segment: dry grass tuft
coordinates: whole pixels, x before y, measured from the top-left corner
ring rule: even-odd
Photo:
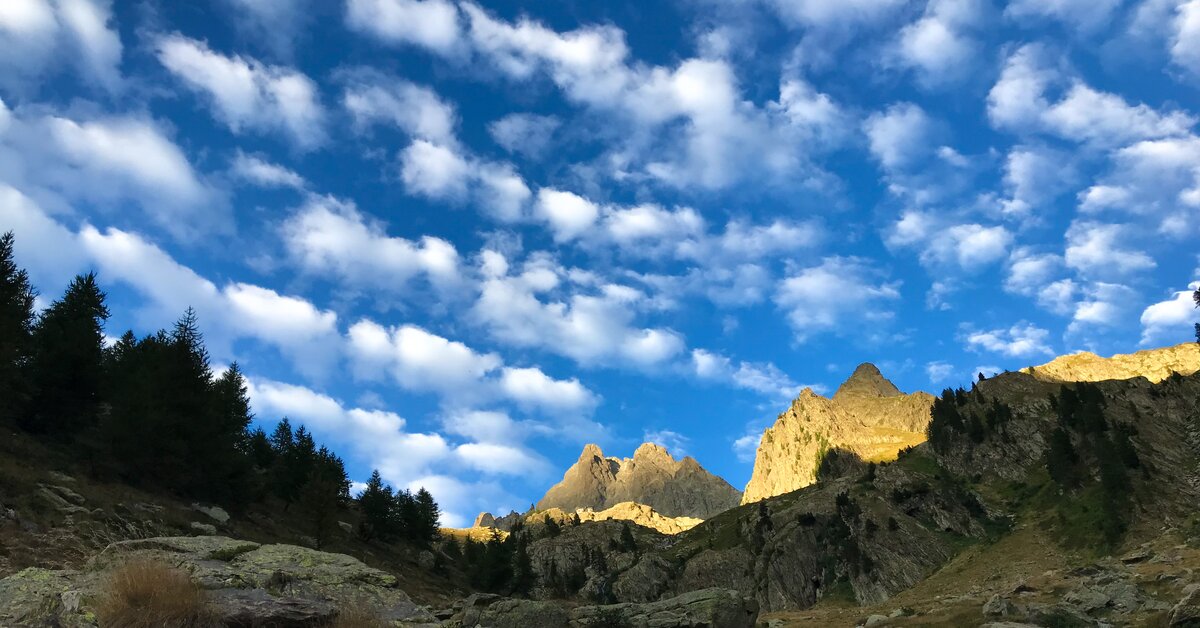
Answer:
[[[203,590],[193,582],[187,573],[160,563],[147,561],[135,561],[122,566],[111,574],[107,590],[97,606],[96,614],[100,624],[106,628],[156,628],[164,626],[183,628],[208,628],[219,624]]]
[[[341,608],[336,618],[328,624],[328,628],[385,628],[388,624],[381,620],[376,612],[371,609],[354,606]]]

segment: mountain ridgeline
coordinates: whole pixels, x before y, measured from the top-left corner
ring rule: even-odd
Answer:
[[[688,517],[705,519],[739,504],[740,493],[723,479],[706,471],[691,456],[676,461],[665,448],[649,442],[639,446],[631,458],[606,457],[596,444],[586,445],[576,463],[567,470],[562,481],[550,488],[536,504],[538,511],[556,508],[569,512],[581,508],[601,511],[625,502],[642,504],[667,517]]]

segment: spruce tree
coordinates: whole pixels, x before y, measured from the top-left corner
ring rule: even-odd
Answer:
[[[31,334],[34,322],[34,305],[36,294],[30,283],[27,272],[16,265],[14,258],[14,234],[10,231],[0,237],[0,421],[13,421],[27,406],[31,393],[25,371],[30,355]]]
[[[392,488],[383,482],[378,470],[374,470],[367,483],[365,489],[358,498],[359,505],[363,518],[359,528],[360,535],[366,540],[377,539],[384,541],[388,541],[394,538],[398,532],[398,522],[394,496]]]
[[[22,426],[35,433],[46,433],[69,439],[94,424],[104,396],[103,384],[104,342],[103,326],[109,315],[104,294],[97,285],[94,272],[74,278],[63,297],[51,304],[34,325],[32,336],[32,352],[29,371],[32,394],[30,406],[23,416]]]
[[[417,527],[414,540],[422,545],[427,545],[435,541],[440,535],[440,510],[432,495],[422,486],[417,492],[414,499],[417,517]]]

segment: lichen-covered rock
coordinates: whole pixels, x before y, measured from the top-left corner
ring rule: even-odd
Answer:
[[[215,506],[205,506],[197,503],[193,503],[191,508],[209,517],[218,523],[224,524],[228,522],[231,516],[222,508]]]
[[[713,588],[690,592],[663,600],[641,604],[628,603],[611,605],[578,607],[571,614],[571,626],[586,627],[605,627],[614,625],[647,626],[658,628],[753,628],[758,616],[758,604],[735,590]]]
[[[96,625],[94,615],[81,604],[80,588],[94,586],[95,578],[80,571],[58,571],[39,568],[27,568],[0,581],[0,626],[43,626],[56,625],[64,628],[89,627]]]
[[[461,626],[468,627],[484,626],[490,628],[529,628],[535,626],[541,628],[566,628],[569,624],[569,615],[561,605],[550,602],[501,598],[494,596],[480,597],[472,596],[464,606]]]
[[[1172,628],[1200,628],[1200,585],[1191,585],[1183,599],[1172,608],[1168,617],[1168,625]]]
[[[397,585],[396,577],[347,556],[287,545],[264,545],[217,536],[148,538],[114,543],[89,561],[86,571],[27,570],[0,581],[0,626],[23,625],[21,618],[36,612],[70,626],[87,624],[90,603],[100,594],[109,570],[133,560],[152,560],[186,571],[198,585],[209,591],[217,611],[233,626],[269,625],[290,626],[317,625],[335,616],[341,607],[368,608],[383,620],[402,626],[435,624],[436,620],[427,610],[415,604]],[[71,591],[71,604],[63,604],[62,595]]]

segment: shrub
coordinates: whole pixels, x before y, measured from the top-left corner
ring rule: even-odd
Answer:
[[[172,626],[182,628],[198,628],[218,625],[217,619],[203,590],[193,582],[187,573],[156,562],[138,561],[121,566],[110,575],[107,590],[97,605],[96,614],[101,624],[107,628],[156,628],[162,626]]]

